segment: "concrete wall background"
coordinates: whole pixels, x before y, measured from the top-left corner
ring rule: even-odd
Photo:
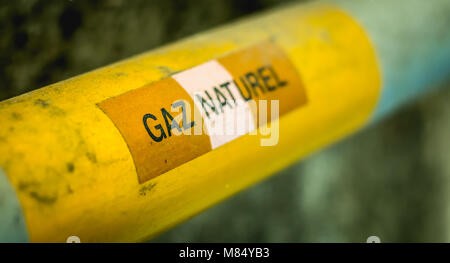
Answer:
[[[450,241],[448,225],[450,218],[449,200],[450,150],[450,83],[442,83],[443,89],[408,105],[399,112],[382,122],[321,152],[317,153],[261,183],[210,209],[155,239],[162,242],[221,242],[285,242],[364,241],[369,235],[378,235],[384,241]],[[133,0],[57,1],[19,0],[0,2],[0,100],[5,99],[67,78],[233,20],[247,14],[267,9],[288,1],[266,0],[242,1],[238,0],[192,1],[173,0],[157,1]]]

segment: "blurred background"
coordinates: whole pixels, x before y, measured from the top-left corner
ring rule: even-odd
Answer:
[[[154,242],[365,242],[368,236],[378,235],[382,242],[431,242],[450,241],[450,112],[450,82],[441,84],[443,88],[403,107],[401,111],[353,136],[307,158],[272,177],[248,189],[156,238]],[[185,1],[181,0],[150,1],[100,0],[85,1],[49,0],[2,0],[0,6],[0,101],[128,57],[207,29],[226,23],[247,15],[289,2],[289,0],[214,0]]]

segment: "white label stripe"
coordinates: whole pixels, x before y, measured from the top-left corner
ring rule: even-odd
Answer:
[[[247,133],[255,129],[255,121],[252,112],[248,103],[244,101],[238,89],[233,81],[233,77],[217,60],[212,60],[195,67],[176,74],[172,76],[186,91],[191,97],[201,113],[211,141],[212,148],[214,149]]]

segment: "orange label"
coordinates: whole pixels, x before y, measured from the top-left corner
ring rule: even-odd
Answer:
[[[268,107],[266,114],[271,117],[271,100],[277,100],[279,107],[277,114],[281,115],[307,103],[306,95],[300,78],[288,57],[281,49],[271,42],[265,42],[205,63],[174,75],[171,77],[106,100],[97,104],[114,123],[119,130],[127,144],[133,158],[140,183],[145,182],[251,131],[266,123],[257,117],[261,112],[258,101],[266,99]]]
[[[246,100],[250,99],[255,100],[279,100],[279,112],[280,116],[307,102],[306,94],[301,79],[294,66],[284,52],[277,46],[270,42],[265,42],[248,49],[236,52],[230,55],[217,59],[227,70],[231,75],[235,76],[235,80],[236,84],[239,88],[241,94]],[[268,116],[269,120],[271,111],[270,103],[268,103]],[[259,122],[258,127],[265,124]]]
[[[172,110],[172,104],[176,101],[187,101],[192,104],[192,100],[183,88],[171,77],[104,101],[98,105],[113,121],[125,140],[132,155],[140,183],[144,182],[211,150],[210,138],[205,134],[199,135],[175,135],[174,132],[179,131],[177,127],[172,128],[173,117],[181,113]],[[185,124],[180,121],[179,126],[181,130],[193,128],[194,111],[185,118],[191,121]],[[184,110],[182,104],[174,109]]]

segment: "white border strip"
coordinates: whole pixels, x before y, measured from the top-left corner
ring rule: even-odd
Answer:
[[[256,129],[254,118],[251,110],[249,104],[242,99],[238,89],[233,81],[233,77],[217,60],[212,60],[195,67],[176,74],[172,76],[190,96],[201,113],[211,141],[212,150]],[[207,116],[197,95],[203,97],[210,105],[214,105],[219,114],[216,114],[210,110]],[[220,94],[227,98],[227,104],[223,106],[220,105],[220,97],[217,96]],[[230,83],[225,87],[219,86],[224,83]]]

